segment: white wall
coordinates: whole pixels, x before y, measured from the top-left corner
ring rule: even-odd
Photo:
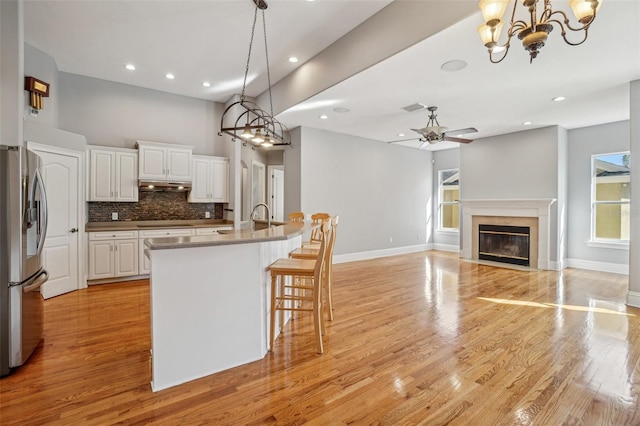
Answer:
[[[568,219],[567,226],[568,236],[567,257],[573,261],[600,262],[625,265],[629,262],[629,255],[627,250],[591,247],[586,243],[590,240],[591,221],[591,155],[625,151],[629,150],[629,121],[619,122],[570,130],[568,134],[569,157],[568,172]]]
[[[0,4],[0,144],[9,145],[21,145],[23,141],[23,125],[22,127],[24,80],[23,5],[22,1],[2,0]]]
[[[475,140],[473,143],[462,146],[460,150],[461,199],[514,199],[557,198],[564,195],[558,189],[563,185],[559,170],[564,143],[560,140],[561,130],[556,126],[543,128]],[[550,259],[555,265],[562,261],[558,253],[559,247],[564,246],[558,231],[559,204],[564,205],[564,199],[551,205],[550,214],[551,237],[550,242]]]
[[[341,215],[335,254],[356,253],[420,245],[426,245],[432,212],[431,190],[432,186],[431,152],[392,145],[357,137],[309,128],[301,128],[301,208],[305,213],[324,212]]]
[[[460,233],[444,232],[438,231],[438,209],[439,201],[438,175],[441,170],[459,169],[460,163],[460,148],[455,148],[451,149],[433,151],[433,201],[433,236],[432,241],[435,249],[442,249],[459,251],[460,245]],[[465,184],[460,180],[460,186]]]
[[[194,146],[194,154],[219,155],[216,146],[227,142],[217,135],[220,125],[220,108],[213,102],[171,94],[113,82],[61,72],[59,76],[60,86],[59,115],[59,127],[70,132],[85,135],[89,144],[115,147],[134,148],[136,139]]]

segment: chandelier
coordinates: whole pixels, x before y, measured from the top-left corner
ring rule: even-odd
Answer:
[[[244,146],[251,142],[252,148],[259,146],[266,148],[281,145],[291,145],[290,136],[287,127],[274,118],[268,53],[265,16],[264,12],[268,6],[264,0],[252,0],[255,5],[254,15],[248,54],[240,100],[232,103],[225,110],[221,119],[221,130],[219,136],[223,133],[230,135],[234,141],[238,138],[242,140]],[[270,112],[268,112],[261,108],[255,103],[246,99],[245,94],[257,18],[258,10],[262,10],[262,17],[265,51]],[[229,120],[229,116],[235,117],[232,127],[224,127],[225,119]]]
[[[570,0],[569,4],[577,20],[580,25],[574,27],[565,13],[560,10],[553,11],[550,0],[523,0],[522,4],[528,10],[529,20],[514,20],[518,1],[514,0],[513,10],[505,44],[499,46],[498,41],[504,23],[502,19],[510,0],[480,0],[479,4],[485,23],[478,28],[480,36],[489,53],[490,61],[494,63],[500,63],[506,56],[510,46],[511,39],[515,34],[522,41],[523,47],[530,53],[530,64],[537,56],[540,49],[545,45],[548,35],[553,29],[555,24],[560,28],[561,35],[566,43],[572,46],[580,45],[587,39],[589,27],[595,19],[597,12],[602,4],[602,0]],[[567,38],[567,30],[574,32],[583,32],[583,39],[574,42]],[[538,3],[542,3],[542,11],[538,14]],[[497,59],[493,56],[503,52],[502,56]]]

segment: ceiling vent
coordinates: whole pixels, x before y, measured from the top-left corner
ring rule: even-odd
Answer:
[[[424,109],[426,108],[426,105],[424,105],[420,103],[415,103],[410,105],[402,107],[401,109],[405,110],[407,112],[412,112]]]

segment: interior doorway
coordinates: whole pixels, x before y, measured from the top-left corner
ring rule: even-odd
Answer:
[[[269,204],[271,215],[271,220],[280,222],[284,221],[284,166],[280,165],[281,166],[268,166],[268,174],[269,178],[268,195]]]
[[[49,215],[47,231],[44,247],[44,265],[49,274],[49,280],[42,286],[41,293],[45,299],[86,287],[84,280],[83,255],[80,246],[84,229],[82,202],[83,162],[82,154],[47,145],[37,144],[29,142],[27,147],[41,157],[43,165],[42,174],[47,194]]]
[[[265,164],[254,160],[252,161],[251,198],[251,204],[250,208],[252,209],[259,203],[266,203],[266,168]],[[263,220],[267,220],[266,209],[261,208],[257,210],[257,219]],[[254,218],[249,218],[250,220]]]

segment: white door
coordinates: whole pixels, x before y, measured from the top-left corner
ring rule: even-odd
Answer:
[[[78,211],[79,206],[80,158],[76,156],[39,150],[32,148],[43,160],[43,174],[48,204],[48,225],[44,248],[44,265],[49,274],[49,278],[42,288],[42,294],[45,299],[79,289],[80,285],[80,265],[79,256],[80,234]]]
[[[273,221],[283,221],[284,201],[284,173],[283,166],[269,166],[269,174],[270,178],[269,191],[269,196],[268,196],[271,214]]]
[[[257,204],[266,202],[265,197],[266,190],[265,181],[266,168],[264,164],[256,161],[252,161],[252,171],[251,208],[253,209]],[[267,218],[266,212],[264,208],[259,208],[257,211],[257,218],[261,220],[266,220]],[[250,220],[254,218],[249,218]]]

